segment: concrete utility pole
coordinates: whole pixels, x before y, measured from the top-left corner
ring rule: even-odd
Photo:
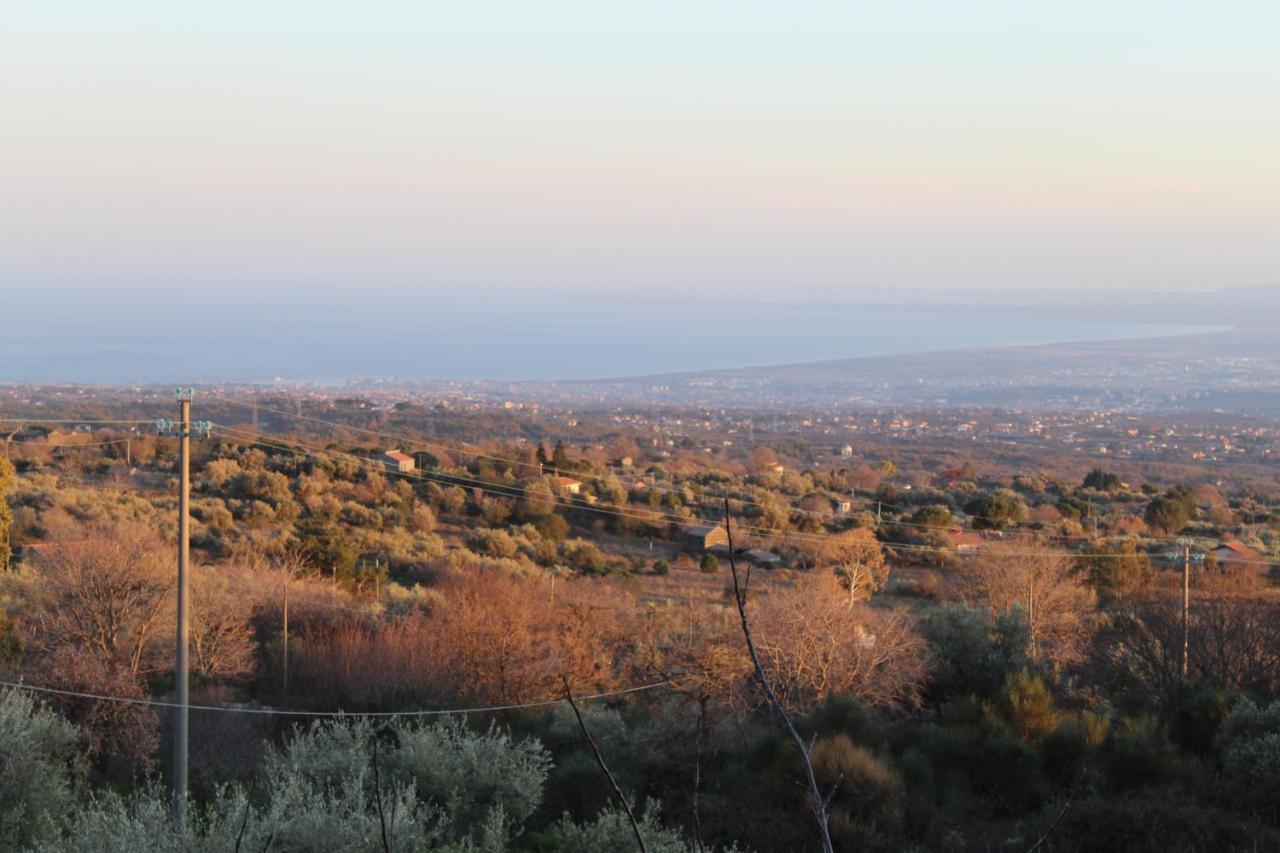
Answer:
[[[213,425],[207,422],[192,423],[190,415],[193,388],[178,388],[175,393],[179,406],[178,423],[162,419],[156,423],[158,433],[178,436],[179,442],[179,491],[177,596],[173,742],[172,788],[173,796],[172,810],[174,822],[180,828],[185,825],[188,781],[189,697],[189,638],[190,474],[190,441],[194,431],[206,436]]]
[[[189,541],[190,451],[191,426],[190,411],[192,393],[189,388],[185,394],[180,388],[177,392],[179,407],[180,489],[179,497],[177,607],[175,678],[175,699],[173,774],[173,812],[175,823],[181,827],[185,822],[188,775],[189,657]]]

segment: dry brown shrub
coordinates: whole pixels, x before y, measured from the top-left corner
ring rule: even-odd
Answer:
[[[90,756],[101,764],[113,759],[128,762],[141,769],[151,769],[159,739],[159,718],[152,706],[71,696],[53,695],[50,702],[69,720],[79,728],[84,745]],[[62,647],[43,657],[38,673],[33,673],[33,682],[56,689],[96,695],[138,699],[148,698],[139,677],[120,663],[97,648]]]
[[[404,619],[381,626],[346,620],[330,625],[303,629],[291,646],[291,684],[289,698],[294,703],[322,708],[354,711],[396,708],[437,699],[430,690],[431,633],[421,619]]]
[[[620,649],[625,637],[620,625],[620,616],[632,603],[606,581],[584,579],[565,581],[520,579],[489,571],[451,577],[440,588],[445,603],[434,610],[428,625],[437,632],[434,660],[438,681],[451,686],[454,694],[468,699],[504,702],[530,701],[556,694],[564,675],[578,692],[608,689],[616,684]]]
[[[636,680],[670,678],[673,689],[693,700],[727,706],[739,697],[744,679],[749,676],[751,664],[743,642],[736,612],[722,605],[709,605],[690,597],[687,602],[665,607],[648,609],[638,617],[634,632],[636,646],[633,660]]]
[[[630,598],[603,580],[550,581],[516,578],[497,571],[482,570],[446,576],[436,590],[441,596],[429,613],[381,623],[354,621],[302,634],[296,646],[293,667],[295,692],[352,709],[420,703],[506,704],[551,699],[560,694],[565,676],[579,693],[602,691],[617,685],[632,643],[623,627],[624,615],[632,606]]]

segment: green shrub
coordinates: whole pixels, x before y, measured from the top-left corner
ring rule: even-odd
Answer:
[[[355,853],[379,848],[383,822],[379,816],[378,799],[380,795],[383,813],[395,816],[388,826],[389,841],[397,850],[442,849],[439,812],[422,806],[411,786],[383,786],[376,795],[367,767],[356,775],[328,784],[297,769],[282,765],[269,777],[269,801],[260,806],[250,805],[242,789],[225,789],[206,807],[190,804],[185,825],[174,831],[168,791],[152,786],[139,789],[126,798],[111,792],[96,793],[69,815],[66,835],[36,847],[43,853],[78,853],[87,849],[136,853],[212,853],[231,850],[269,850],[291,853],[320,850]],[[496,852],[503,849],[487,839],[481,849]]]
[[[1089,752],[1089,734],[1084,725],[1075,719],[1061,724],[1046,737],[1041,745],[1041,752],[1046,773],[1052,782],[1061,787],[1068,787],[1078,779],[1084,768]]]
[[[506,732],[493,728],[482,734],[471,731],[461,718],[450,718],[430,725],[416,725],[399,722],[391,727],[398,747],[388,753],[386,767],[392,777],[413,784],[421,800],[444,805],[451,821],[465,836],[467,828],[490,824],[499,810],[503,820],[514,826],[523,823],[537,808],[542,798],[542,788],[551,764],[550,757],[537,740],[516,741]]]
[[[1177,778],[1180,769],[1172,746],[1163,732],[1152,718],[1142,717],[1125,721],[1119,731],[1114,732],[1104,752],[1104,765],[1107,779],[1116,790],[1123,791],[1171,783]]]
[[[469,532],[465,540],[466,547],[470,550],[483,556],[503,558],[514,558],[517,552],[517,544],[510,534],[503,530],[484,528],[476,528]]]
[[[74,727],[55,713],[36,706],[30,698],[17,690],[8,690],[0,698],[0,758],[3,762],[3,771],[0,775],[0,848],[15,849],[47,837],[54,833],[71,805],[73,785],[80,772],[77,751],[78,733]]]
[[[1094,853],[1098,851],[1123,851],[1127,853],[1204,853],[1210,851],[1225,853],[1253,853],[1257,851],[1280,849],[1280,832],[1246,821],[1234,814],[1210,808],[1191,800],[1160,795],[1131,795],[1126,797],[1098,796],[1074,802],[1052,833],[1047,848],[1055,853]]]
[[[555,827],[538,835],[536,839],[537,849],[542,853],[633,853],[637,848],[634,829],[622,809],[610,808],[603,811],[593,820],[584,824],[575,824],[567,816]],[[677,833],[660,827],[654,807],[646,806],[638,816],[641,834],[650,853],[692,853],[694,848]]]
[[[384,783],[414,790],[420,802],[441,812],[447,836],[462,840],[481,827],[490,830],[496,822],[511,832],[537,808],[550,764],[549,756],[536,740],[513,741],[508,733],[493,729],[481,735],[469,729],[461,719],[445,719],[426,724],[397,721],[390,726],[391,743],[381,746],[381,772]],[[296,735],[281,752],[268,759],[268,774],[285,778],[292,772],[327,789],[339,788],[352,778],[371,778],[371,757],[375,742],[374,728],[367,720],[320,722]]]
[[[921,622],[920,630],[929,645],[934,664],[934,670],[929,692],[932,703],[940,705],[950,698],[972,694],[985,698],[993,697],[1011,674],[1020,670],[1026,665],[1025,651],[1029,638],[1027,627],[1019,612],[1015,611],[993,619],[987,611],[953,604],[933,611]]]
[[[1037,754],[1033,749],[1020,739],[1006,735],[986,739],[979,752],[978,760],[970,772],[971,783],[986,796],[988,810],[995,816],[1012,816],[1024,814],[1039,808],[1048,797],[1047,781]]]
[[[1238,742],[1280,732],[1280,700],[1261,707],[1246,697],[1237,702],[1223,722],[1217,740],[1218,749],[1224,753]]]
[[[1280,733],[1274,733],[1240,741],[1232,745],[1223,755],[1223,767],[1237,795],[1236,802],[1256,808],[1263,817],[1273,822],[1280,818]]]
[[[1210,687],[1199,687],[1184,691],[1176,699],[1169,718],[1170,739],[1184,750],[1206,756],[1212,751],[1217,734],[1228,715],[1229,698],[1223,691]]]
[[[1044,680],[1027,669],[1007,677],[1005,683],[995,707],[1000,717],[1018,738],[1028,743],[1039,743],[1058,726],[1059,718],[1052,693]]]
[[[1280,700],[1262,708],[1245,698],[1234,707],[1223,723],[1217,741],[1232,800],[1274,822],[1280,820],[1280,718]]]
[[[875,718],[860,704],[854,700],[833,695],[798,722],[799,729],[806,738],[813,736],[822,737],[838,734],[845,734],[856,744],[867,746],[878,746],[883,739],[881,730]]]

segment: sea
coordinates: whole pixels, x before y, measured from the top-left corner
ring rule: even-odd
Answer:
[[[181,310],[166,310],[161,301],[98,310],[27,313],[0,325],[0,382],[176,383],[308,381],[328,384],[370,379],[493,380],[564,380],[608,378],[962,349],[1158,337],[1208,331],[1208,327],[1143,321],[1132,316],[986,307],[861,306],[837,303],[582,300],[521,298],[517,299],[379,301],[318,305],[283,301],[189,304]]]

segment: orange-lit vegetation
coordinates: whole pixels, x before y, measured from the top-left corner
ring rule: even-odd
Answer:
[[[555,706],[567,682],[574,696],[613,694],[583,705],[585,725],[657,850],[735,843],[755,849],[817,849],[803,764],[770,709],[744,643],[729,564],[737,569],[761,669],[804,740],[836,850],[1027,849],[1046,833],[1041,850],[1264,849],[1277,838],[1276,812],[1256,791],[1280,783],[1271,762],[1280,727],[1280,602],[1264,568],[1278,538],[1257,499],[1204,488],[1134,488],[1098,468],[1075,487],[1040,473],[985,480],[968,461],[935,480],[915,465],[874,458],[799,466],[794,448],[744,447],[734,454],[654,453],[626,435],[584,446],[491,443],[420,451],[413,474],[388,470],[368,442],[258,436],[235,428],[198,447],[193,473],[192,701],[225,708],[371,713],[535,705],[469,715],[466,722],[331,723],[227,711],[192,711],[194,792],[214,817],[191,830],[190,846],[213,846],[245,816],[246,838],[311,838],[382,831],[377,810],[396,802],[401,843],[434,849],[629,850],[633,832],[571,716]],[[0,519],[15,550],[4,580],[0,651],[10,681],[67,692],[5,697],[0,719],[29,755],[60,756],[54,788],[0,795],[41,817],[5,836],[7,845],[64,844],[90,824],[141,837],[166,827],[163,797],[138,782],[166,766],[165,707],[174,651],[174,460],[170,441],[133,434],[127,470],[113,446],[55,451],[33,436],[10,447],[17,470],[0,467],[7,499]],[[1199,536],[1188,632],[1190,679],[1182,679],[1180,586],[1156,529]],[[125,800],[75,800],[81,782],[130,790]],[[1254,560],[1212,545],[1247,540]],[[720,529],[726,497],[736,549]]]

